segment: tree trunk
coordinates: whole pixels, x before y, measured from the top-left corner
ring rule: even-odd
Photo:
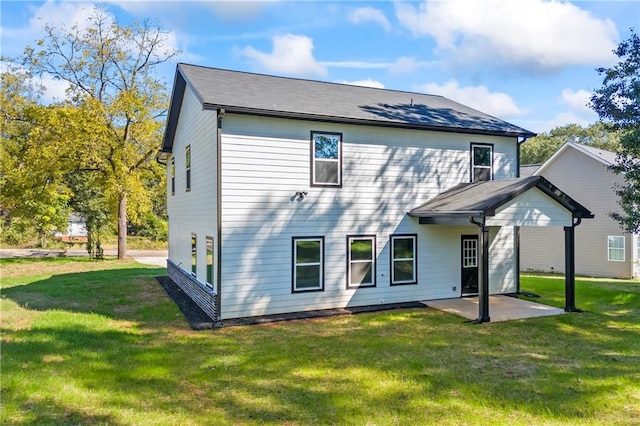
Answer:
[[[127,197],[126,193],[122,193],[119,198],[118,211],[118,260],[124,260],[126,255],[127,233]]]

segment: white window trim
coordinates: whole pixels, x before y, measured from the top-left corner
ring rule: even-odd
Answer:
[[[376,235],[353,235],[347,237],[347,288],[350,289],[368,287],[376,287]],[[372,283],[358,284],[351,283],[351,278],[352,276],[351,269],[353,263],[371,263],[371,272]],[[371,260],[351,260],[351,243],[355,240],[367,240],[371,241],[372,248],[371,255]]]
[[[607,236],[607,257],[608,261],[615,262],[625,262],[626,256],[626,238],[623,236]],[[611,256],[612,250],[618,251],[622,250],[622,259],[612,259]],[[622,248],[611,247],[611,243],[615,239],[622,239]]]
[[[292,277],[292,292],[297,293],[315,291],[324,291],[324,237],[293,237]],[[297,263],[297,241],[316,241],[320,243],[320,258],[319,262]],[[298,289],[297,284],[297,266],[319,266],[319,283],[318,287],[307,287]]]
[[[390,248],[391,254],[391,285],[413,284],[417,284],[417,235],[391,235],[391,244]],[[413,239],[413,258],[394,258],[394,241],[397,239]],[[394,263],[398,261],[407,261],[411,259],[413,264],[412,271],[412,280],[405,280],[401,281],[395,280],[395,272]]]

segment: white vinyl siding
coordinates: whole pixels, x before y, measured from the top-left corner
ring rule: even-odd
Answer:
[[[217,148],[216,121],[216,112],[203,110],[199,102],[189,87],[186,87],[172,151],[175,159],[175,194],[167,197],[167,208],[169,220],[169,260],[187,273],[191,274],[191,234],[195,233],[200,236],[217,236],[217,165],[216,152]],[[197,238],[197,265],[206,265],[205,238]],[[191,148],[191,191],[186,191],[186,146]],[[197,280],[205,286],[206,281],[206,268],[200,267],[196,272]],[[171,179],[172,172],[171,167],[167,167],[167,180]],[[167,193],[171,194],[168,184]]]
[[[608,248],[607,252],[608,256],[608,261],[623,262],[625,261],[625,236],[608,236],[607,240],[608,244]]]
[[[460,235],[478,232],[474,225],[456,227],[419,225],[417,219],[408,217],[405,212],[453,186],[469,180],[469,135],[311,122],[240,115],[227,112],[223,120],[222,153],[222,224],[221,317],[226,318],[379,304],[456,297],[460,290]],[[320,292],[292,292],[292,236],[324,235],[324,290]],[[342,189],[310,186],[310,131],[342,134]],[[376,288],[346,288],[348,265],[345,248],[345,238],[350,235],[376,235]],[[391,261],[390,238],[392,234],[417,234],[416,285],[391,286]],[[473,141],[492,144],[495,178],[515,178],[517,150],[515,138],[473,135]],[[502,259],[513,252],[513,245],[500,238],[501,245],[495,249],[495,270],[502,276],[513,276],[515,258]],[[308,192],[302,201],[296,192]],[[513,278],[510,291],[515,291]]]

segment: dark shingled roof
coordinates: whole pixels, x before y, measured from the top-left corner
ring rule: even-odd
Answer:
[[[223,109],[230,112],[331,122],[335,122],[480,134],[529,137],[536,135],[529,131],[441,96],[356,86],[350,85],[281,77],[182,64],[178,64],[162,150],[166,152],[171,151],[184,91],[187,84],[193,90],[205,109]]]
[[[426,203],[411,210],[408,214],[415,217],[428,218],[448,217],[493,216],[498,208],[512,200],[519,195],[534,187],[538,188],[572,213],[574,217],[589,218],[594,217],[592,213],[541,176],[531,176],[533,177],[478,182],[472,183],[462,183],[438,195]]]

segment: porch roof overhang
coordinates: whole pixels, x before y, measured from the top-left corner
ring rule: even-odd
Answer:
[[[553,202],[569,212],[572,218],[585,219],[595,216],[586,208],[556,187],[542,176],[531,176],[531,177],[468,183],[461,183],[408,212],[409,216],[419,218],[419,224],[469,225],[470,220],[479,220],[492,217],[526,192],[536,188],[549,197]]]

